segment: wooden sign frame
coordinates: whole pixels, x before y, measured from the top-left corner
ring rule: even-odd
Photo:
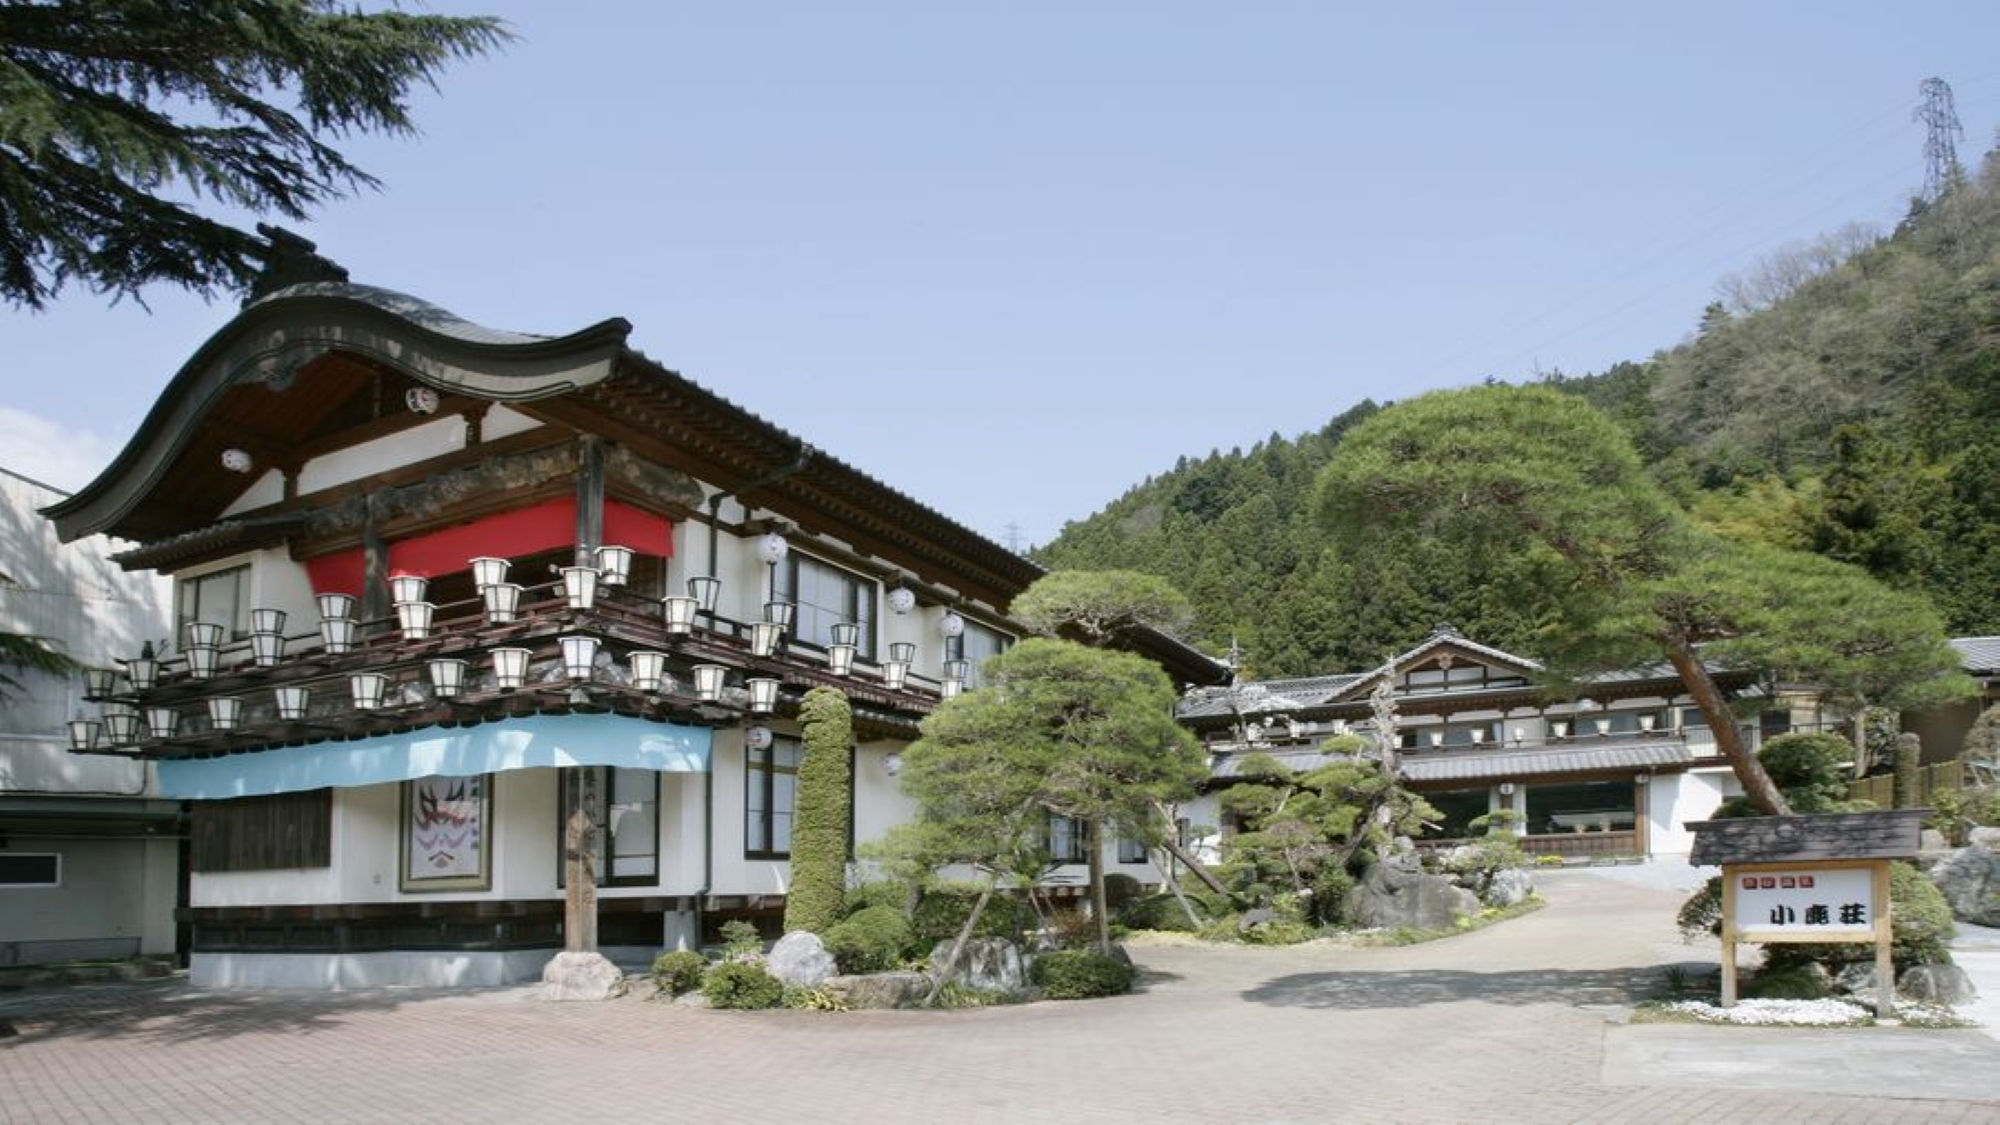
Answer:
[[[1768,863],[1729,863],[1723,865],[1721,956],[1722,982],[1721,1005],[1731,1008],[1738,1000],[1737,946],[1742,943],[1873,943],[1876,951],[1877,1017],[1889,1018],[1893,1015],[1895,982],[1892,953],[1893,933],[1889,859],[1826,859]],[[1742,925],[1739,916],[1739,888],[1745,878],[1772,877],[1782,879],[1813,876],[1820,872],[1864,871],[1869,875],[1874,908],[1867,927],[1843,927],[1831,921],[1824,930],[1779,930]]]

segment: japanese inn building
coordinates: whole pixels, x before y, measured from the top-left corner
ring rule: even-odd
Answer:
[[[157,799],[188,802],[191,829],[182,911],[195,984],[326,987],[530,980],[565,945],[633,959],[707,940],[731,917],[773,921],[785,900],[801,695],[818,684],[843,690],[855,712],[853,839],[867,841],[913,813],[894,776],[921,719],[1020,632],[1003,610],[1041,571],[1033,564],[639,354],[618,318],[553,338],[487,329],[400,293],[354,284],[322,259],[320,276],[255,298],[182,365],[132,440],[93,484],[44,510],[65,542],[101,533],[134,543],[116,562],[173,578],[176,628],[86,677],[95,710],[71,724],[71,747],[151,764]],[[1138,644],[1179,682],[1216,683],[1227,669],[1180,644],[1149,634]],[[1121,848],[1107,869],[1155,879],[1142,856]]]
[[[1371,693],[1387,678],[1395,704],[1399,770],[1404,781],[1438,809],[1442,820],[1420,845],[1445,844],[1478,834],[1471,822],[1501,809],[1521,814],[1522,845],[1532,853],[1573,858],[1688,855],[1694,840],[1685,823],[1708,818],[1721,801],[1742,791],[1705,721],[1667,664],[1599,674],[1582,682],[1566,697],[1551,696],[1543,667],[1534,660],[1479,643],[1446,626],[1377,668],[1330,675],[1193,688],[1182,700],[1178,717],[1202,738],[1211,756],[1213,784],[1226,786],[1251,754],[1268,754],[1295,771],[1310,770],[1330,760],[1320,747],[1330,737],[1372,724]],[[1741,671],[1712,666],[1711,671],[1728,696],[1758,710],[1741,732],[1753,752],[1767,737],[1792,731],[1847,730],[1844,716],[1823,712],[1812,689],[1784,690]],[[1212,802],[1194,811],[1226,833],[1231,827]]]

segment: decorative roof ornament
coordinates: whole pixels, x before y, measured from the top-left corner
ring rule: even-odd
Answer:
[[[263,269],[252,282],[243,303],[247,305],[271,293],[299,284],[318,282],[349,282],[349,271],[317,253],[316,243],[282,227],[261,223],[255,228],[267,241],[265,246],[251,253],[263,261]]]

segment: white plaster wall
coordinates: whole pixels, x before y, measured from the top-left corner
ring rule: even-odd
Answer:
[[[0,887],[0,943],[96,939],[128,939],[136,951],[146,936],[145,906],[150,885],[146,868],[146,839],[39,838],[11,832],[4,850],[15,853],[60,854],[60,885],[49,887]]]
[[[1708,819],[1723,800],[1742,791],[1733,774],[1728,768],[1701,768],[1678,774],[1659,774],[1654,776],[1649,791],[1651,853],[1656,856],[1684,856],[1691,853],[1694,835],[1683,826],[1688,822]]]
[[[908,745],[900,741],[877,741],[861,744],[857,749],[855,767],[855,836],[857,845],[879,840],[892,826],[915,819],[917,803],[904,792],[897,778],[889,775],[885,762],[888,755],[904,753]]]
[[[465,422],[458,415],[444,417],[380,438],[336,450],[310,460],[301,468],[298,478],[298,493],[304,495],[365,478],[390,470],[444,455],[465,447]],[[489,439],[495,436],[489,428],[483,427],[483,433]]]
[[[224,508],[222,515],[227,517],[276,503],[283,499],[284,480],[282,472],[268,468],[260,474],[237,498]]]

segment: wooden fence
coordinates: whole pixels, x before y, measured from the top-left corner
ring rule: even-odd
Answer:
[[[1924,807],[1930,805],[1932,794],[1941,791],[1960,791],[1969,787],[1963,762],[1950,761],[1921,768],[1918,772],[1916,791],[1911,797],[1911,807]],[[1882,774],[1861,779],[1850,784],[1850,797],[1872,801],[1879,809],[1895,808],[1893,774]]]

